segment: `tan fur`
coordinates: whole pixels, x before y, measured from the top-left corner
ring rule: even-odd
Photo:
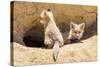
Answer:
[[[59,51],[60,46],[64,45],[63,44],[63,38],[60,31],[59,30],[54,20],[53,14],[51,10],[50,9],[48,10],[43,10],[40,16],[41,18],[40,22],[43,24],[44,24],[45,36],[44,43],[47,47],[48,48],[52,48],[53,46],[53,57],[55,61],[56,61]]]
[[[72,22],[71,22],[70,26],[70,30],[69,34],[68,39],[76,39],[80,40],[82,37],[84,32],[85,24],[86,23],[76,24]]]

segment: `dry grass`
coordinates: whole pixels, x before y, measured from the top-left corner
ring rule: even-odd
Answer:
[[[96,61],[97,59],[97,36],[95,35],[96,36],[92,36],[92,37],[82,41],[84,43],[78,43],[68,44],[62,47],[60,50],[57,61],[55,62],[53,61],[52,54],[52,49],[39,48],[31,47],[26,47],[17,43],[13,42],[14,54],[13,52],[14,56],[13,54],[14,58],[13,57],[14,61],[14,65],[24,65],[39,64],[47,64],[62,63],[77,62],[92,61]]]

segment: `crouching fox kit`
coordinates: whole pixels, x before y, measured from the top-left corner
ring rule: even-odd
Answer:
[[[82,37],[84,32],[85,24],[86,23],[76,24],[72,22],[71,21],[70,28],[68,39],[68,40],[75,41],[80,41],[80,40]]]
[[[52,48],[53,46],[53,58],[55,62],[57,58],[59,53],[59,49],[63,44],[63,38],[60,31],[57,26],[54,20],[54,17],[51,9],[47,9],[49,10],[43,10],[40,16],[40,24],[41,22],[44,26],[45,34],[44,32],[45,36],[44,43],[47,48]]]

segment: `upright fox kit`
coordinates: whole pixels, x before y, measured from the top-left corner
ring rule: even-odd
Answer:
[[[60,31],[57,26],[54,20],[54,17],[52,12],[51,9],[47,9],[49,10],[43,10],[40,16],[40,24],[41,22],[44,26],[45,34],[45,38],[44,43],[47,48],[52,48],[53,46],[53,56],[55,62],[59,53],[59,49],[63,44],[63,38]]]
[[[71,22],[70,26],[70,30],[68,38],[70,41],[80,41],[80,40],[82,37],[84,32],[85,24],[86,23],[76,24],[72,22]]]

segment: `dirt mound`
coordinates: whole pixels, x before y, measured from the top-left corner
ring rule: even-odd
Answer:
[[[14,50],[12,57],[13,55],[13,64],[16,65],[25,65],[40,64],[49,64],[62,63],[77,62],[96,61],[97,59],[97,36],[94,36],[90,38],[82,41],[82,43],[78,43],[68,44],[64,46],[61,48],[60,47],[60,51],[56,62],[55,63],[52,57],[52,49],[37,48],[35,47],[26,47],[18,43],[13,42],[13,46]]]

